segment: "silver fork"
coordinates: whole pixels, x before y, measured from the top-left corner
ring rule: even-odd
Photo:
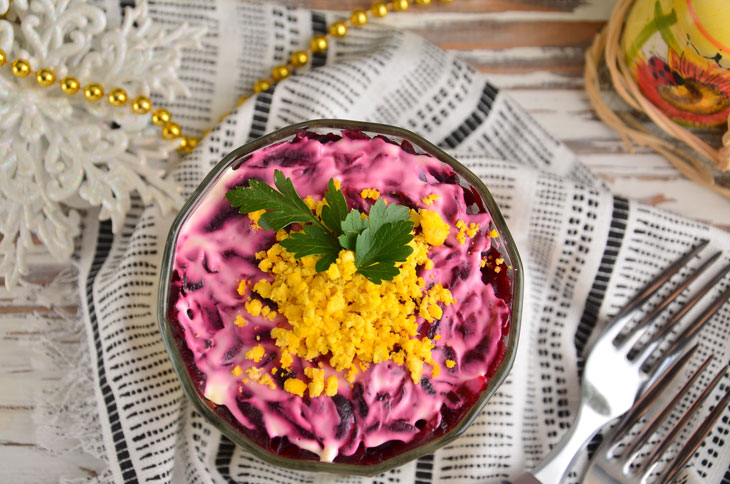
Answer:
[[[652,475],[662,457],[674,444],[679,433],[701,409],[703,404],[712,393],[728,368],[723,367],[710,381],[695,400],[666,432],[657,441],[648,452],[642,450],[678,405],[695,386],[700,376],[705,372],[713,358],[712,354],[700,365],[667,405],[655,415],[647,418],[647,413],[667,389],[675,377],[691,358],[698,346],[696,345],[688,353],[674,363],[638,400],[617,426],[605,435],[589,465],[583,480],[583,484],[622,484],[645,483],[651,475],[654,482],[670,483],[692,456],[730,403],[730,389],[726,389],[724,394],[685,443],[657,474]],[[628,442],[624,442],[630,430],[636,436]]]
[[[657,276],[610,322],[594,344],[587,357],[582,378],[582,395],[575,423],[562,439],[531,473],[522,474],[513,484],[555,484],[561,482],[575,457],[588,440],[604,426],[629,410],[636,400],[644,386],[654,380],[667,363],[675,359],[687,341],[691,339],[730,296],[730,289],[726,290],[706,310],[690,323],[666,350],[656,351],[687,312],[730,271],[730,265],[726,266],[688,300],[643,347],[636,351],[637,343],[648,334],[659,314],[720,257],[721,251],[712,255],[695,270],[637,324],[631,325],[643,305],[657,293],[662,286],[708,245],[710,241],[703,241]],[[655,356],[651,365],[647,364],[654,353],[661,353],[662,357]]]

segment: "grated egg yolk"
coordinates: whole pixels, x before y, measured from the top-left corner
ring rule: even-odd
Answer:
[[[316,368],[308,367],[304,369],[305,375],[310,378],[310,382],[308,386],[309,394],[312,397],[318,397],[322,393],[325,388],[324,370]]]
[[[303,396],[304,392],[307,388],[307,384],[301,380],[296,378],[289,378],[284,383],[284,389],[288,392],[299,396]]]
[[[238,286],[237,291],[239,295],[244,296],[246,292],[246,289],[248,285],[248,279],[244,279],[240,281]]]
[[[433,246],[438,246],[443,244],[448,236],[450,231],[450,227],[440,216],[436,211],[425,209],[419,209],[420,220],[420,224],[424,238],[426,243]]]
[[[428,252],[429,245],[424,234],[417,234],[410,244],[414,250],[405,262],[399,264],[400,272],[393,280],[375,284],[356,272],[353,252],[342,249],[337,260],[325,272],[315,272],[316,256],[308,256],[296,259],[282,247],[262,257],[261,261],[273,261],[264,266],[271,277],[257,281],[253,291],[262,297],[274,301],[291,326],[271,329],[271,336],[282,350],[280,362],[282,369],[290,368],[293,355],[309,361],[328,354],[330,364],[337,372],[345,372],[345,378],[350,382],[360,370],[364,371],[371,364],[390,360],[405,367],[415,384],[420,382],[424,365],[432,365],[432,374],[438,371],[431,355],[434,344],[429,338],[420,338],[418,334],[417,314],[431,321],[440,318],[443,312],[439,304],[449,305],[454,301],[448,290],[437,284],[424,293],[425,281],[416,274],[420,266],[429,266]],[[330,376],[325,383],[323,370],[305,369],[305,374],[310,380],[309,395],[337,393],[337,376]],[[295,394],[304,389],[293,381],[289,386]],[[256,312],[259,307],[250,307],[256,299],[246,305],[248,312]]]
[[[370,188],[366,188],[368,189],[363,189],[360,193],[361,198],[365,199],[369,199],[376,200],[380,197],[380,193],[378,190]]]
[[[268,387],[273,390],[276,389],[276,385],[272,377],[268,373],[264,372],[261,368],[255,367],[251,367],[244,371],[248,377],[255,382]],[[248,383],[249,379],[244,377],[243,382]]]
[[[438,200],[441,196],[438,194],[431,194],[422,198],[422,203],[427,206],[432,206],[434,202]]]
[[[253,229],[258,230],[262,229],[262,227],[258,224],[260,217],[266,212],[265,208],[260,210],[251,212],[248,215],[250,219],[251,223]]]
[[[265,349],[261,345],[257,345],[249,350],[245,355],[245,359],[253,360],[254,362],[258,362],[262,359],[265,354]]]

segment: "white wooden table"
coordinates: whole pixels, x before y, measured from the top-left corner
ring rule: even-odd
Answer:
[[[659,155],[645,150],[629,153],[616,134],[596,118],[583,90],[582,76],[583,54],[593,36],[608,18],[613,2],[606,0],[457,0],[452,3],[391,15],[385,20],[389,24],[418,32],[445,48],[454,50],[467,62],[489,75],[493,83],[512,95],[549,131],[576,152],[584,163],[607,183],[615,193],[652,204],[730,230],[730,201],[684,179]],[[33,417],[39,394],[53,387],[59,378],[59,371],[46,361],[30,362],[31,347],[53,326],[34,315],[51,311],[36,303],[29,291],[21,288],[8,293],[0,288],[0,483],[18,483],[55,482],[60,475],[83,478],[95,474],[98,462],[77,452],[57,457],[39,446]],[[64,267],[40,251],[33,259],[31,282],[47,286]],[[288,5],[318,8],[353,8],[369,3],[361,0],[285,0]],[[71,315],[77,310],[75,306],[61,303],[57,309]],[[83,336],[68,339],[68,345],[79,345]]]

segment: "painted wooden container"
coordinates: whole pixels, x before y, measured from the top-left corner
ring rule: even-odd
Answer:
[[[670,119],[685,126],[708,127],[727,123],[730,112],[730,0],[636,0],[624,26],[621,44],[625,59],[642,94],[648,99]]]

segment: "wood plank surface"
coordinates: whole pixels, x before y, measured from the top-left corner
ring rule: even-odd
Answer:
[[[647,150],[629,151],[616,134],[596,117],[583,91],[582,75],[584,50],[607,20],[614,2],[609,0],[458,0],[448,3],[433,0],[429,7],[411,8],[406,12],[389,14],[382,22],[395,28],[407,29],[423,36],[440,47],[454,51],[459,58],[488,75],[491,81],[517,100],[553,135],[567,144],[614,192],[717,225],[730,231],[730,202],[719,196],[684,179],[659,155]],[[59,476],[83,478],[95,475],[98,461],[77,451],[64,455],[53,455],[38,445],[33,418],[39,394],[53,387],[61,375],[59,370],[27,357],[31,348],[49,328],[46,317],[55,313],[36,302],[34,291],[20,287],[9,293],[0,289],[0,470],[0,483],[55,482]],[[345,15],[354,8],[367,8],[370,2],[359,0],[279,0],[280,4],[295,7],[337,11]],[[47,256],[36,254],[28,280],[42,287],[49,285],[65,267]],[[53,309],[72,316],[76,306],[60,304]]]

